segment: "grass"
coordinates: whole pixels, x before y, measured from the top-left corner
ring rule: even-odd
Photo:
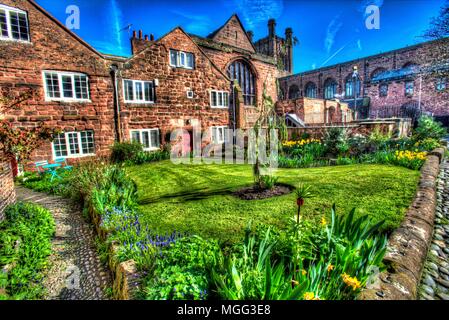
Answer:
[[[148,225],[150,229],[161,233],[172,232],[173,230],[182,231],[231,242],[241,239],[245,227],[249,222],[270,224],[282,227],[297,212],[294,193],[269,199],[248,201],[235,198],[231,192],[253,184],[252,169],[249,165],[194,165],[172,164],[169,160],[145,165],[129,167],[128,172],[138,185],[140,208],[143,214],[142,222]],[[384,231],[389,231],[398,227],[403,219],[404,215],[414,196],[420,172],[400,167],[380,165],[355,165],[301,169],[280,169],[275,173],[279,178],[279,182],[295,186],[300,182],[310,184],[315,197],[306,201],[302,211],[304,217],[318,222],[324,214],[329,215],[332,204],[336,203],[338,214],[347,213],[356,206],[358,215],[368,214],[374,221],[385,220]]]

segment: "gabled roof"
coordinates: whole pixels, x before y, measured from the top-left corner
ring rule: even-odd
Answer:
[[[182,27],[178,26],[173,29],[165,34],[156,41],[153,43],[158,43],[170,34],[175,31],[178,30],[182,32],[197,48],[206,59],[211,63],[212,67],[216,69],[226,80],[230,81],[229,77],[221,70],[220,69],[210,58],[201,48],[191,37],[189,34],[184,31]],[[126,62],[128,62],[132,60],[137,56],[148,50],[151,46],[152,45],[148,46],[144,49],[131,56],[131,57],[126,60]]]
[[[250,44],[254,51],[255,53],[256,51],[256,47],[255,49],[254,45],[248,35],[240,19],[237,14],[233,14],[222,26],[210,34],[205,38],[210,39],[216,41],[216,36],[224,29],[225,29],[228,24],[234,19],[237,21],[249,44]]]
[[[47,11],[33,0],[26,0],[31,4],[39,11],[46,16],[61,28],[72,37],[84,46],[95,54],[102,58],[104,58],[102,54],[85,41],[69,29],[57,19],[54,17]]]

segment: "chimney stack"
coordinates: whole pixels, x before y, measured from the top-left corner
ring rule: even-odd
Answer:
[[[133,38],[136,38],[137,37],[137,33],[136,30],[133,30]]]
[[[143,35],[143,34],[142,30],[139,30],[139,39],[142,39]]]
[[[144,37],[145,41],[148,41],[149,39],[148,35],[145,35]]]
[[[253,42],[253,38],[254,34],[253,31],[247,31],[247,35],[250,41]]]
[[[152,34],[150,34],[150,41],[154,41],[154,35]]]
[[[288,27],[289,28],[286,28],[285,32],[286,40],[288,41],[290,40],[291,42],[292,38],[293,32],[292,28]]]
[[[275,37],[276,33],[275,31],[276,23],[275,19],[270,19],[268,22],[269,37]]]

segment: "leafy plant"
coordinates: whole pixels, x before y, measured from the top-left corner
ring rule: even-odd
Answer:
[[[261,178],[263,187],[270,190],[274,188],[276,185],[279,179],[278,177],[271,175],[262,175]]]
[[[49,211],[37,205],[25,203],[18,203],[7,208],[5,214],[6,219],[0,223],[0,271],[0,291],[5,290],[8,299],[41,299],[44,293],[44,289],[41,282],[43,278],[43,272],[47,267],[47,261],[48,257],[51,253],[51,239],[54,234],[54,221]]]
[[[433,117],[427,116],[421,116],[418,121],[418,125],[414,132],[413,139],[416,141],[420,141],[431,138],[440,141],[447,133],[447,131],[440,123],[435,121]]]
[[[128,160],[132,160],[136,158],[139,154],[143,153],[143,145],[137,142],[117,142],[112,146],[111,161],[114,163],[119,163],[124,162]]]

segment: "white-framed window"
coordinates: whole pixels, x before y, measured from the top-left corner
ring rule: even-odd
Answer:
[[[446,89],[447,85],[447,79],[445,77],[441,77],[436,80],[436,90],[439,91],[444,91]]]
[[[210,93],[210,103],[211,107],[216,108],[228,108],[229,106],[229,93],[225,91],[221,91],[211,90]]]
[[[195,64],[194,62],[195,58],[193,53],[190,53],[172,49],[170,49],[170,66],[178,68],[193,69]]]
[[[408,96],[412,96],[414,93],[414,81],[412,80],[410,81],[406,81],[405,84],[405,95]]]
[[[125,103],[155,103],[155,88],[154,81],[145,81],[137,80],[123,79],[123,85],[124,97]]]
[[[226,141],[226,129],[228,129],[228,127],[226,126],[212,126],[211,129],[211,139],[213,143],[218,143],[216,144],[223,143]]]
[[[187,98],[192,99],[194,98],[194,92],[192,90],[188,90],[186,91],[187,97]]]
[[[3,5],[0,4],[0,40],[9,40],[25,42],[29,42],[30,40],[27,12],[14,8]]]
[[[159,129],[155,128],[156,129],[134,129],[130,130],[130,135],[132,143],[133,142],[137,142],[143,145],[144,150],[149,151],[151,151],[159,149],[160,147]]]
[[[90,101],[89,84],[89,80],[87,75],[79,73],[52,71],[44,71],[43,74],[45,97],[47,101]]]
[[[52,143],[53,154],[54,158],[67,158],[76,157],[91,156],[95,155],[94,131],[90,130],[85,131],[73,132],[67,132],[56,135]]]

